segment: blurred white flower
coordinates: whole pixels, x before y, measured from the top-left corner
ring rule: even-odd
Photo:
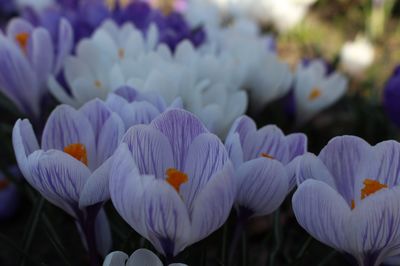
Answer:
[[[341,53],[341,64],[344,70],[351,75],[356,76],[360,75],[370,66],[371,66],[374,60],[375,54],[374,48],[372,43],[368,39],[359,36],[355,40],[350,42],[346,42],[342,48]]]
[[[149,250],[145,249],[137,249],[130,257],[125,253],[120,251],[116,251],[111,253],[106,257],[104,261],[103,266],[163,266],[163,264],[159,258],[155,254]],[[168,266],[186,266],[186,264],[177,263],[173,263]]]
[[[297,123],[301,125],[307,122],[320,112],[329,107],[345,94],[348,82],[346,77],[341,74],[336,72],[330,73],[325,62],[321,60],[315,60],[305,63],[300,63],[297,68],[297,71],[295,75],[294,90],[296,117]]]

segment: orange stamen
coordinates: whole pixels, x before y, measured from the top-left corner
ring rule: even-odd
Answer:
[[[361,189],[361,200],[362,200],[374,193],[384,188],[387,188],[388,186],[379,182],[375,180],[369,179],[365,179],[363,183],[364,184],[364,188]],[[351,209],[354,209],[355,207],[355,202],[353,199],[351,202]]]
[[[15,39],[18,43],[20,47],[25,53],[27,52],[27,48],[29,39],[29,33],[25,32],[24,32],[17,34],[15,37]]]
[[[0,191],[4,190],[5,189],[10,185],[10,181],[6,179],[2,179],[1,181],[0,179]]]
[[[310,93],[309,98],[308,96],[309,100],[311,100],[312,101],[320,97],[322,93],[320,89],[318,88],[313,88],[311,92]]]
[[[270,159],[275,159],[273,156],[267,153],[261,153],[261,157],[262,157]]]
[[[100,80],[95,80],[95,82],[94,83],[97,88],[101,88],[102,86],[102,84]]]
[[[174,168],[170,168],[166,170],[166,176],[167,176],[166,180],[179,194],[180,187],[182,184],[188,182],[188,176],[184,173]]]
[[[86,165],[88,165],[87,154],[86,148],[83,144],[77,143],[76,144],[72,144],[67,146],[64,148],[64,152],[70,155],[79,161],[80,161]]]
[[[364,188],[361,191],[361,199],[363,199],[368,196],[384,188],[387,188],[387,185],[379,183],[378,181],[370,179],[365,179],[363,183],[364,184]]]

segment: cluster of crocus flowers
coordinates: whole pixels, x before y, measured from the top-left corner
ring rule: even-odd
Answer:
[[[351,136],[344,136],[332,139],[318,156],[307,154],[300,159],[299,167],[297,173],[298,188],[293,197],[293,210],[300,225],[315,238],[338,251],[352,255],[359,265],[380,265],[386,258],[400,254],[399,245],[400,237],[399,224],[400,220],[399,211],[400,206],[398,165],[400,150],[400,143],[393,141],[388,141],[372,146],[360,138]]]

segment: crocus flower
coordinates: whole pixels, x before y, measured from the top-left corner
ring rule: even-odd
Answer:
[[[122,120],[99,100],[95,100],[88,103],[78,110],[66,105],[59,106],[52,112],[45,126],[40,147],[29,120],[18,120],[13,131],[13,145],[19,167],[24,177],[43,197],[75,218],[79,229],[85,236],[84,244],[88,246],[89,252],[98,249],[101,254],[107,254],[110,243],[110,234],[106,217],[101,208],[102,202],[95,204],[90,204],[93,199],[106,192],[97,189],[94,194],[86,188],[96,186],[101,189],[100,180],[104,179],[103,176],[108,176],[112,155],[124,132],[124,126]],[[97,240],[97,245],[92,241]],[[94,229],[98,232],[94,235]]]
[[[20,110],[22,112],[33,117],[38,117],[40,112],[40,105],[42,97],[47,91],[47,80],[50,74],[57,75],[60,70],[66,56],[70,51],[72,47],[72,30],[69,24],[66,20],[62,20],[58,26],[58,45],[53,42],[48,31],[43,28],[35,28],[28,22],[22,19],[17,18],[12,20],[8,25],[6,35],[0,33],[0,89],[7,97],[13,101]]]
[[[174,101],[171,106],[168,106],[162,97],[154,93],[148,92],[140,92],[128,86],[124,86],[119,88],[108,96],[106,102],[107,106],[121,117],[124,123],[126,129],[138,124],[148,124],[157,116],[163,112],[168,108],[182,108],[182,102],[179,98]]]
[[[346,42],[343,46],[341,52],[341,64],[344,70],[351,75],[358,76],[362,74],[368,67],[372,65],[375,55],[373,44],[371,44],[369,40],[363,37],[359,36],[355,40],[350,42]]]
[[[225,149],[219,138],[210,133],[198,119],[187,111],[176,109],[170,109],[159,116],[149,125],[138,125],[130,128],[123,138],[123,142],[114,155],[114,164],[111,170],[110,181],[110,193],[113,204],[119,213],[132,228],[150,241],[157,250],[168,258],[174,257],[186,247],[206,237],[220,227],[228,217],[234,200],[235,191],[234,182],[232,178],[232,167]]]
[[[103,266],[159,266],[163,266],[163,264],[159,258],[155,254],[149,250],[145,249],[138,249],[129,257],[126,253],[119,251],[115,251],[111,253],[106,257],[104,261]],[[176,263],[172,263],[174,264],[169,264],[169,266],[186,266],[186,264]]]
[[[332,139],[318,156],[307,154],[300,159],[297,174],[299,186],[293,197],[293,209],[297,220],[304,229],[319,241],[339,251],[353,256],[359,265],[380,265],[385,258],[399,254],[400,238],[400,204],[399,169],[400,143],[393,141],[387,141],[371,146],[360,138],[351,136],[345,136]]]
[[[303,124],[307,122],[320,112],[334,104],[346,91],[348,82],[346,77],[337,72],[331,72],[325,62],[321,60],[314,60],[299,64],[296,71],[294,84],[293,86],[295,102],[296,118],[298,124]]]
[[[16,186],[9,179],[8,180],[4,174],[0,172],[0,221],[10,218],[14,215],[19,205],[19,194]]]
[[[389,78],[385,86],[384,93],[383,102],[386,112],[390,118],[396,125],[400,127],[400,107],[399,103],[400,99],[400,66],[397,66],[393,72],[392,76]]]
[[[296,157],[305,153],[307,149],[307,137],[303,134],[299,133],[291,134],[286,137],[278,127],[271,125],[266,126],[258,130],[253,120],[245,115],[236,120],[229,133],[226,142],[226,146],[230,157],[235,167],[235,181],[237,189],[236,202],[236,206],[239,212],[239,216],[244,215],[243,220],[252,216],[258,216],[270,214],[278,208],[285,198],[287,194],[295,184],[295,179]]]

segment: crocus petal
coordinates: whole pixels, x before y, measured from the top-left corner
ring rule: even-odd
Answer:
[[[88,179],[80,194],[79,204],[80,208],[82,208],[100,203],[107,201],[110,197],[109,188],[109,183],[110,173],[113,162],[113,158],[111,157],[106,161],[91,174]]]
[[[167,138],[163,134],[149,126],[145,125],[137,125],[129,129],[123,138],[123,142],[127,143],[133,155],[136,164],[141,174],[153,175],[157,178],[163,179],[165,175],[165,171],[169,168],[173,168],[174,165],[171,146]]]
[[[113,165],[110,171],[109,186],[111,199],[115,208],[124,220],[136,231],[146,237],[146,230],[142,213],[143,205],[142,203],[144,190],[147,183],[151,181],[155,177],[147,176],[141,176],[138,171],[131,153],[126,143],[122,143],[113,157],[114,161]]]
[[[278,208],[285,198],[288,192],[289,180],[287,173],[284,167],[280,162],[266,158],[259,158],[243,163],[238,169],[235,178],[237,191],[236,202],[240,207],[243,207],[253,212],[255,216],[260,216],[270,214]]]
[[[68,212],[69,214],[74,215],[74,211],[77,210],[80,194],[90,174],[89,170],[86,166],[67,154],[56,150],[51,150],[47,152],[37,151],[28,157],[28,162],[30,171],[30,175],[26,176],[27,181],[47,199],[54,204]]]
[[[96,239],[96,243],[97,249],[100,255],[105,256],[108,254],[111,248],[112,244],[111,230],[110,227],[106,213],[103,208],[101,209],[98,214],[96,218],[95,225]]]
[[[188,149],[194,138],[203,133],[207,133],[208,131],[201,121],[192,114],[186,111],[179,109],[172,109],[167,111],[155,118],[151,124],[151,126],[157,129],[163,133],[169,140],[172,146],[173,156],[177,169],[182,169],[183,167],[186,156]]]
[[[126,261],[128,260],[128,256],[126,253],[119,251],[115,251],[107,255],[103,263],[103,266],[126,266]]]
[[[12,139],[13,143],[14,152],[17,160],[18,165],[23,175],[26,177],[30,174],[29,170],[27,157],[35,151],[39,149],[39,145],[34,133],[31,123],[27,120],[21,120],[19,119],[16,123],[13,129]]]
[[[126,266],[163,266],[162,262],[160,260],[154,253],[149,250],[145,249],[138,249],[130,256],[126,264]]]
[[[337,190],[344,198],[348,203],[355,199],[355,194],[354,190],[355,186],[355,179],[360,178],[364,179],[367,177],[358,176],[358,170],[364,154],[370,153],[370,148],[369,144],[360,138],[352,136],[345,136],[341,137],[337,137],[331,140],[322,150],[319,155],[320,158],[334,178]]]
[[[231,165],[228,162],[223,169],[215,174],[201,191],[199,192],[192,205],[191,214],[192,227],[191,232],[191,243],[194,243],[206,237],[223,225],[227,219],[230,213],[234,200],[236,190],[233,178],[233,170]]]
[[[307,152],[307,137],[305,134],[299,133],[296,133],[285,136],[288,143],[290,156],[289,160],[293,160],[296,157],[302,155]]]
[[[144,102],[135,102],[130,104],[126,104],[122,110],[120,115],[123,120],[126,127],[127,128],[128,128],[135,125],[142,124],[149,124],[156,116],[160,114],[160,112],[155,106],[150,103],[146,102],[142,101]]]
[[[229,133],[226,140],[225,145],[230,158],[235,168],[236,168],[243,163],[243,153],[242,146],[240,142],[240,137],[238,133]]]
[[[398,225],[400,221],[400,214],[398,210],[400,209],[400,199],[398,196],[400,192],[400,187],[396,187],[392,189],[386,189],[379,191],[359,202],[353,210],[350,219],[347,224],[347,233],[350,244],[350,253],[360,262],[368,262],[369,265],[380,265],[386,256],[392,256],[400,254],[400,229]]]
[[[143,213],[147,230],[147,237],[157,250],[167,256],[175,256],[185,248],[188,244],[191,230],[189,216],[185,205],[177,192],[171,185],[160,179],[153,179],[146,187],[144,194],[143,205],[144,213]]]
[[[346,234],[345,229],[349,217],[351,213],[350,207],[340,194],[338,193],[328,185],[320,181],[314,180],[307,180],[299,186],[292,199],[293,209],[297,220],[302,227],[310,234],[318,240],[338,250],[346,250]]]
[[[247,116],[242,116],[238,118],[237,118],[233,125],[232,126],[230,133],[238,133],[240,137],[240,140],[242,146],[243,144],[245,139],[248,134],[252,132],[255,132],[257,129],[255,122],[249,117]]]
[[[257,131],[249,133],[246,137],[244,141],[243,147],[244,159],[245,161],[253,159],[260,157],[264,153],[280,161],[285,164],[288,162],[289,156],[289,150],[284,134],[277,126],[269,125],[262,128]]]
[[[188,183],[182,185],[181,189],[182,197],[190,210],[198,194],[207,184],[212,179],[214,174],[222,170],[229,159],[225,148],[217,136],[208,133],[206,134],[202,134],[194,139],[188,150],[185,164],[183,171],[187,174],[189,179]]]
[[[13,39],[15,39],[15,36],[18,34],[25,32],[30,34],[34,29],[34,27],[27,21],[23,19],[19,18],[14,18],[8,23],[6,31],[7,35],[8,36]]]
[[[42,135],[42,147],[44,150],[55,149],[63,151],[64,148],[72,144],[82,144],[86,147],[88,163],[91,169],[95,168],[96,161],[95,138],[92,128],[87,126],[91,124],[90,123],[86,116],[69,106],[65,105],[60,105],[53,111],[48,119]]]
[[[54,73],[57,74],[59,73],[61,69],[66,57],[69,55],[72,50],[74,43],[73,29],[72,28],[70,24],[66,19],[62,18],[60,21],[58,32],[58,38],[57,45],[58,43],[56,58],[55,57],[54,69]]]

